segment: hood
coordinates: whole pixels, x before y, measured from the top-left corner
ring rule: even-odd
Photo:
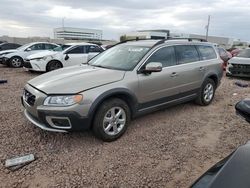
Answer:
[[[87,65],[80,65],[76,66],[73,66],[66,68],[59,69],[42,75],[35,78],[27,82],[32,86],[48,94],[73,94],[96,87],[114,82],[118,81],[123,79],[125,72],[126,71],[122,71],[100,68]]]
[[[234,57],[230,59],[229,62],[229,63],[233,64],[237,64],[250,65],[250,58],[236,57]]]
[[[36,53],[31,55],[26,58],[28,59],[32,59],[41,58],[46,56],[53,55],[59,52],[57,51],[58,52],[55,51],[47,50],[45,51]]]
[[[6,50],[0,51],[0,55],[7,53],[10,53],[18,51],[15,49],[11,49],[13,50]]]

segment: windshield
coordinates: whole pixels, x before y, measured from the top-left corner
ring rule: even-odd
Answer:
[[[26,49],[29,45],[30,47],[30,44],[27,44],[23,45],[18,48],[17,49],[17,50],[21,50]]]
[[[118,45],[106,51],[105,51],[91,60],[90,59],[89,64],[93,66],[97,66],[105,68],[121,70],[126,70],[124,71],[132,70],[138,63],[144,55],[148,52],[149,48],[149,47],[134,46],[124,45]]]
[[[60,46],[59,46],[53,49],[53,51],[62,51],[70,47],[72,45],[62,45]]]
[[[240,51],[238,55],[237,56],[237,57],[250,58],[250,49],[248,49]]]

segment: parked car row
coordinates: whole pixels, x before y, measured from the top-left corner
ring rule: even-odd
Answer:
[[[47,72],[50,71],[60,68],[65,67],[87,63],[88,59],[89,60],[104,50],[96,44],[84,43],[69,43],[71,44],[66,44],[58,47],[50,51],[46,51],[38,53],[31,55],[24,59],[24,66],[27,70]]]
[[[60,68],[85,63],[99,53],[104,50],[96,44],[84,43],[73,43],[62,45],[61,46],[57,44],[44,42],[36,42],[34,43],[30,43],[22,46],[14,50],[8,50],[0,51],[0,63],[9,66],[16,68],[24,67],[28,70],[37,71],[51,71]]]

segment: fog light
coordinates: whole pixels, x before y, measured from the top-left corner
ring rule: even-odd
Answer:
[[[50,126],[58,129],[70,129],[71,127],[71,123],[69,119],[70,118],[64,117],[56,117],[46,116],[46,119]]]

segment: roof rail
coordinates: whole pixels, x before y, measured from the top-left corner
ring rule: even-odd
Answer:
[[[158,45],[162,44],[166,41],[171,40],[187,40],[191,42],[191,41],[196,40],[202,42],[207,42],[207,40],[199,38],[188,38],[174,37],[166,37],[168,38],[159,41],[152,47],[154,47]]]
[[[193,37],[188,38],[174,37],[168,37],[167,40],[186,40],[191,41],[196,40],[202,42],[209,42],[205,39],[199,38],[191,38]]]
[[[186,40],[191,41],[196,40],[202,42],[207,42],[207,40],[199,38],[188,38],[172,37],[168,37],[159,41],[155,44],[152,46],[154,47],[165,42],[165,41],[172,40]],[[133,39],[130,39],[119,42],[112,46],[112,47],[120,44],[132,41],[147,40],[158,40],[156,39],[144,39],[137,37]]]

